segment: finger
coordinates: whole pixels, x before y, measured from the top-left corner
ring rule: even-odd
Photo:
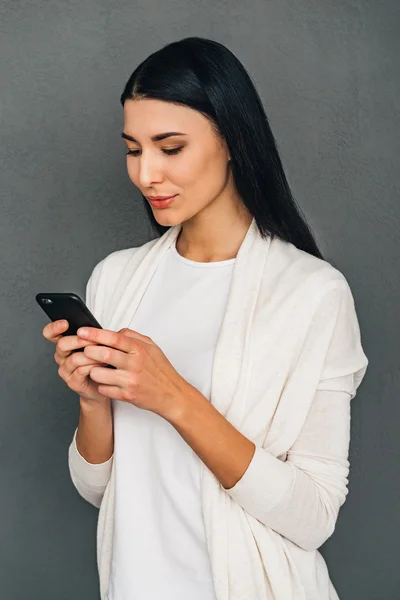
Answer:
[[[69,359],[75,367],[85,366],[89,365],[94,366],[102,366],[106,367],[107,363],[90,358],[85,355],[83,351],[79,351],[70,355]]]
[[[124,380],[124,372],[115,370],[111,371],[109,369],[96,366],[91,368],[89,376],[91,380],[98,384],[98,390],[100,394],[120,400],[127,400],[122,386],[119,382]]]
[[[112,398],[117,400],[126,401],[126,399],[123,394],[121,388],[115,386],[111,386],[99,384],[97,388],[99,393],[109,398]]]
[[[119,333],[122,333],[128,337],[135,338],[140,340],[146,343],[150,343],[151,345],[155,345],[152,339],[148,336],[139,333],[135,331],[128,328],[124,328],[120,330],[119,329]]]
[[[92,369],[93,369],[93,365],[82,365],[78,367],[77,368],[74,372],[78,374],[81,377],[89,377]]]
[[[75,335],[69,336],[61,336],[57,343],[57,349],[56,351],[62,359],[66,358],[74,351],[83,349],[87,345],[93,344],[93,342],[82,339]]]
[[[94,366],[102,366],[106,367],[108,364],[90,358],[85,355],[83,351],[79,351],[70,354],[65,361],[59,356],[56,352],[54,356],[56,363],[63,366],[69,373],[73,373],[77,368],[89,366],[92,368]]]
[[[127,353],[121,351],[116,349],[104,346],[90,344],[84,348],[84,354],[88,357],[96,360],[103,363],[111,365],[118,369],[123,370],[128,370],[128,358]]]
[[[100,366],[107,367],[108,364],[94,360],[87,357],[81,351],[76,353],[76,358],[74,352],[74,358],[70,360],[72,360],[72,364],[69,364],[69,369],[71,372],[77,369],[84,367],[89,367],[89,371],[94,366]],[[55,362],[60,366],[62,365],[65,366],[67,361],[63,361],[55,352],[54,357]]]
[[[90,378],[95,382],[104,385],[120,387],[119,388],[121,392],[121,384],[124,379],[123,371],[115,370],[110,370],[109,368],[103,367],[97,364],[93,366],[90,372]]]
[[[62,333],[68,330],[69,325],[68,321],[64,320],[58,320],[53,322],[49,323],[44,327],[42,332],[44,337],[48,340],[54,343],[60,339]]]
[[[143,342],[137,337],[129,337],[123,333],[111,331],[112,330],[100,329],[91,327],[79,328],[76,334],[83,339],[89,340],[93,343],[99,344],[110,348],[114,348],[127,353],[134,353],[140,350],[139,344]]]
[[[73,377],[79,376],[80,377],[85,377],[89,376],[92,369],[100,363],[87,362],[89,361],[83,356],[74,355],[70,359],[62,364],[59,369],[59,375],[67,382]]]

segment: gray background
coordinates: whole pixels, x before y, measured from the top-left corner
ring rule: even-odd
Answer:
[[[151,0],[107,2],[96,0],[54,2],[1,1],[1,168],[0,409],[0,573],[1,597],[9,600],[98,599],[95,545],[97,510],[78,496],[68,475],[67,452],[78,417],[78,398],[57,375],[53,346],[41,336],[47,319],[34,300],[39,291],[73,291],[83,296],[88,276],[96,263],[113,250],[142,244],[154,237],[137,192],[126,173],[124,142],[118,137],[123,125],[123,112],[118,100],[124,84],[137,64],[163,44],[191,35],[210,37],[227,45],[251,73],[265,105],[294,193],[309,219],[325,258],[345,274],[355,297],[364,348],[371,365],[353,403],[350,492],[340,514],[335,533],[321,549],[341,600],[394,600],[399,598],[400,580],[398,541],[400,534],[398,337],[399,333],[399,218],[398,189],[400,66],[399,1],[260,0],[219,2],[208,0],[167,2]]]

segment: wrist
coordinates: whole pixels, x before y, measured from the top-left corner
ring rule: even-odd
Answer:
[[[111,409],[111,398],[105,398],[101,400],[92,400],[81,397],[79,398],[80,404],[80,409],[84,412],[109,412]]]
[[[201,400],[200,395],[203,400],[206,400],[202,394],[192,385],[189,384],[177,394],[169,402],[162,415],[173,427],[178,427],[185,422],[186,416],[197,402]]]

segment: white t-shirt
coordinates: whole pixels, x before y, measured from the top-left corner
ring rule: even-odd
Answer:
[[[215,600],[215,596],[202,516],[200,493],[200,459],[170,423],[156,414],[127,403],[113,400],[114,420],[115,507],[115,522],[111,573],[108,600]],[[178,253],[174,243],[167,251],[150,282],[129,328],[150,337],[163,351],[179,374],[200,391],[205,397],[210,398],[211,377],[214,353],[228,296],[235,259],[206,263],[189,260]]]

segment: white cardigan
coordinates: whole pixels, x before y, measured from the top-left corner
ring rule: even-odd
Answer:
[[[203,463],[201,485],[203,517],[217,600],[333,600],[337,597],[319,548],[333,532],[340,506],[345,502],[349,461],[315,451],[310,455],[294,451],[301,432],[310,439],[320,432],[306,420],[321,391],[332,393],[332,408],[336,396],[353,398],[366,372],[368,360],[361,346],[360,332],[351,291],[343,274],[327,262],[311,255],[280,239],[262,238],[253,219],[236,257],[229,297],[214,357],[210,400],[221,414],[256,445],[256,451],[244,475],[233,488],[226,490]],[[128,326],[150,279],[163,255],[177,237],[181,228],[180,224],[170,228],[165,234],[138,247],[112,252],[95,266],[87,284],[86,299],[88,306],[103,327],[115,331]],[[81,496],[100,509],[97,533],[97,555],[101,599],[106,600],[111,567],[114,506],[114,481],[113,458],[102,464],[90,464],[76,451],[76,429],[69,450],[69,467],[72,480]],[[298,502],[307,490],[313,512]],[[348,426],[348,417],[345,423],[338,422],[338,437]],[[327,400],[326,418],[333,428]],[[321,596],[321,580],[326,591]]]

